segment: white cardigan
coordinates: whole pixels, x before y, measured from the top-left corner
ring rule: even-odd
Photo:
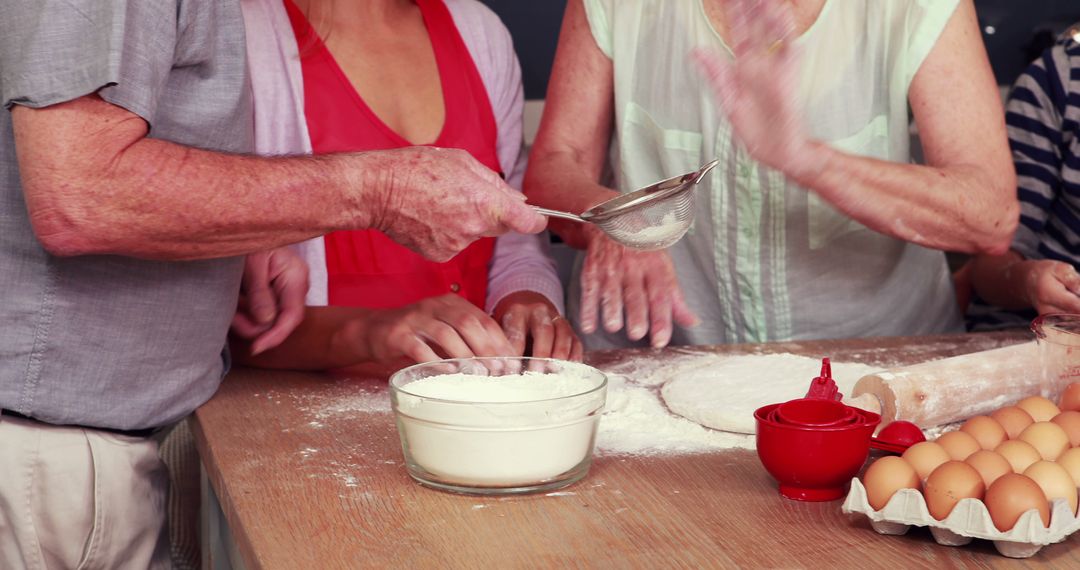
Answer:
[[[311,154],[312,150],[304,113],[304,89],[300,58],[293,30],[282,0],[242,0],[252,90],[254,95],[256,152],[262,155],[284,155]],[[471,55],[485,86],[498,128],[497,153],[501,168],[511,186],[520,190],[526,158],[523,152],[522,122],[523,94],[520,69],[510,35],[496,14],[476,0],[444,0]],[[563,290],[548,250],[547,234],[536,235],[511,234],[498,237],[490,267],[486,307],[489,312],[508,294],[524,289],[541,293],[563,313]],[[325,247],[322,236],[294,245],[310,267],[310,286],[306,304],[322,306],[328,304],[328,291]]]

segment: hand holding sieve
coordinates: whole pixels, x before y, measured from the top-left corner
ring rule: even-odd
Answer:
[[[679,240],[690,227],[694,216],[694,188],[700,181],[719,161],[713,160],[696,171],[664,180],[634,192],[623,194],[592,207],[579,215],[534,206],[535,211],[543,215],[596,225],[617,243],[637,250],[655,250],[667,248]]]

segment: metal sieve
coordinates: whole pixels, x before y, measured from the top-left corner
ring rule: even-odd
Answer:
[[[634,192],[623,194],[592,207],[579,215],[537,207],[533,207],[539,214],[585,223],[595,224],[617,243],[637,250],[655,250],[667,248],[679,240],[689,228],[694,218],[694,188],[700,181],[719,161],[714,160],[696,171],[664,180]]]

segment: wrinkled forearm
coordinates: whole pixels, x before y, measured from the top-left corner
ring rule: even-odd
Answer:
[[[229,256],[293,243],[340,228],[370,225],[370,212],[360,206],[364,177],[354,180],[341,156],[276,158],[270,159],[214,153],[145,138],[130,147],[95,179],[61,173],[46,182],[48,197],[32,219],[42,242],[59,255],[115,254],[154,259],[197,259]]]
[[[796,178],[795,182],[816,193],[839,210],[875,231],[934,249],[971,253],[1003,254],[1007,250],[1019,221],[1019,206],[1015,194],[1015,174],[1011,167],[996,169],[965,165],[938,167],[896,163],[846,154],[829,148],[822,143],[813,143],[815,161],[821,166],[813,172]]]
[[[369,227],[380,222],[394,179],[387,157],[379,153],[310,157],[262,158],[205,151],[147,137],[147,124],[139,117],[92,95],[42,109],[12,108],[12,120],[24,195],[34,232],[47,250],[57,255],[111,254],[166,260],[224,257],[271,248],[346,227]]]
[[[531,203],[576,214],[617,195],[614,191],[599,184],[614,126],[614,64],[598,47],[592,35],[583,1],[573,0],[567,4],[551,74],[543,116],[530,157],[523,188]],[[584,224],[549,217],[549,228],[573,248],[584,249],[589,245]]]

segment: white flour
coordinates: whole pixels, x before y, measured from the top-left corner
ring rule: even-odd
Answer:
[[[705,452],[724,449],[754,449],[754,437],[708,429],[696,423],[672,414],[665,408],[655,389],[626,376],[611,374],[609,378],[608,403],[597,434],[598,453],[617,455],[650,455]]]
[[[818,374],[821,362],[815,361],[817,368],[799,381],[797,389],[780,389],[766,369],[772,363],[794,357],[790,354],[771,355],[757,354],[742,357],[707,354],[678,354],[667,351],[632,357],[603,369],[608,375],[607,403],[596,436],[596,453],[607,455],[649,455],[699,453],[730,449],[754,449],[754,436],[710,429],[670,412],[659,395],[660,387],[671,379],[721,364],[734,359],[748,359],[742,363],[753,372],[753,385],[770,403],[784,401],[804,395],[812,378]],[[309,410],[312,420],[327,424],[344,415],[389,412],[388,394],[382,390],[363,390],[337,396],[318,404],[309,401],[304,407]],[[888,363],[875,353],[865,355],[867,360],[875,363],[879,369]],[[834,373],[848,365],[834,363]]]
[[[466,374],[451,374],[428,377],[410,383],[402,387],[404,391],[417,396],[447,400],[490,403],[523,402],[565,397],[583,393],[596,387],[596,382],[584,376],[544,374],[535,372],[527,372],[523,374],[499,376],[486,376]]]
[[[680,220],[673,213],[668,216],[658,225],[644,227],[627,236],[628,240],[638,244],[664,244],[670,242],[673,237],[686,229],[689,225],[685,222]]]
[[[399,428],[407,445],[407,456],[427,474],[423,478],[462,486],[527,486],[558,479],[581,466],[589,455],[603,399],[603,390],[589,392],[598,386],[596,378],[568,373],[547,374],[528,373],[495,377],[459,374],[433,376],[404,385],[397,395]]]

